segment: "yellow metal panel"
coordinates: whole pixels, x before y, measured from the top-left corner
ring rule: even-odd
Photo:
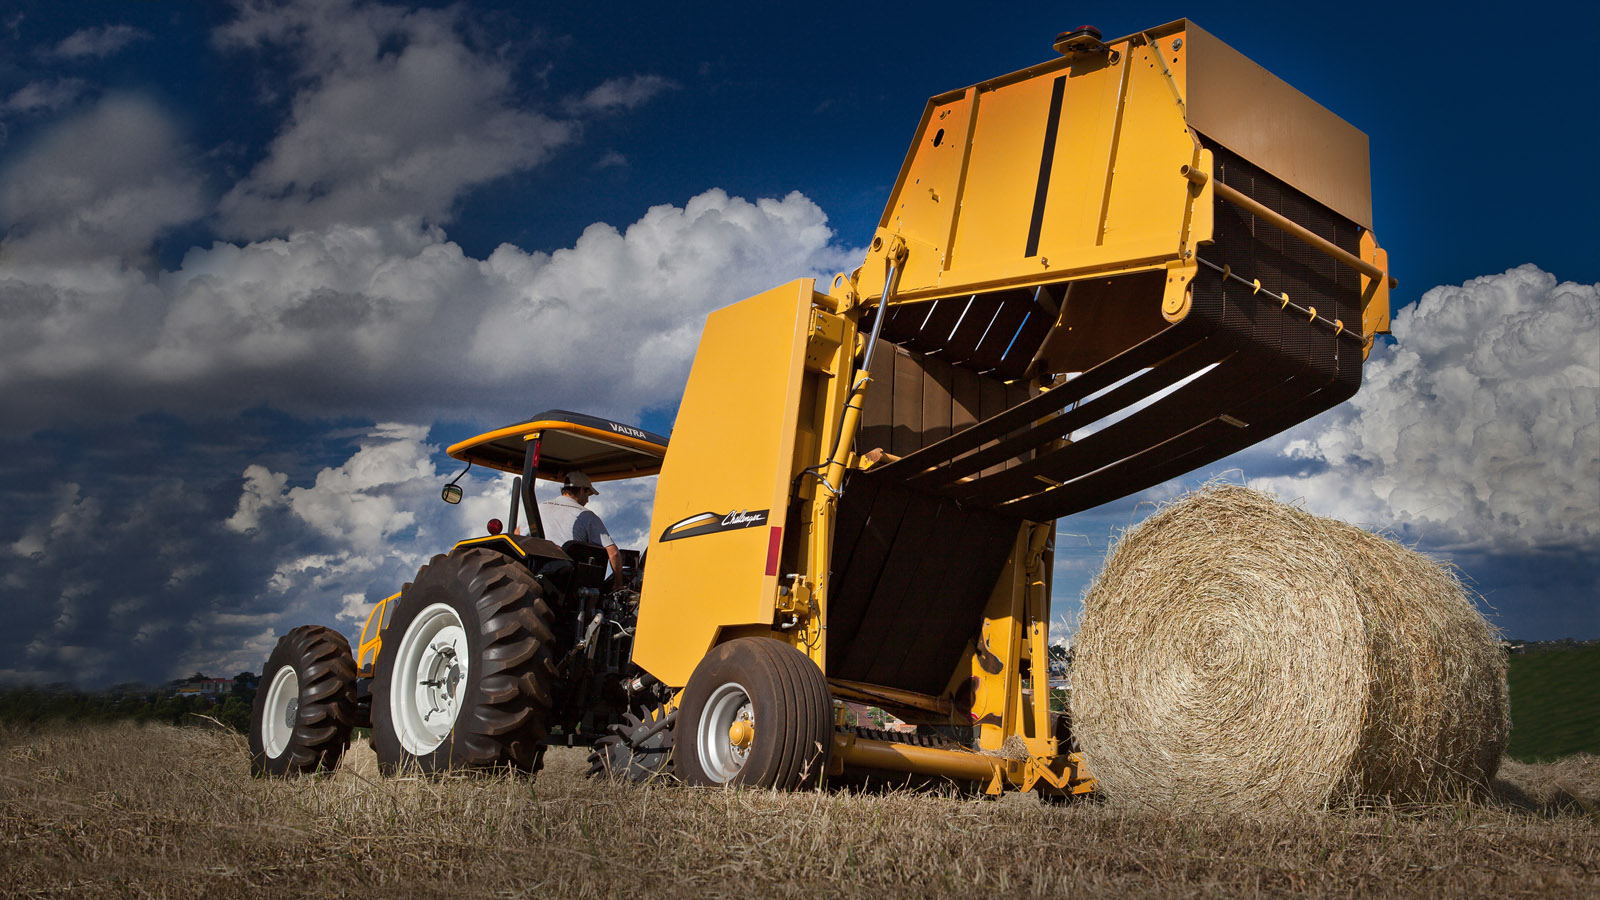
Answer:
[[[1054,81],[1054,72],[981,92],[967,182],[962,193],[962,213],[949,268],[974,269],[1011,268],[1024,260]],[[902,283],[908,289],[917,285]]]
[[[1187,97],[1189,121],[1194,128],[1360,225],[1372,228],[1368,140],[1365,134],[1190,21],[1183,30],[1187,57]]]
[[[1189,200],[1189,180],[1182,175],[1182,167],[1196,163],[1194,139],[1188,133],[1174,89],[1162,69],[1155,47],[1131,48],[1124,57],[1129,82],[1124,103],[1120,137],[1112,167],[1109,196],[1099,244],[1112,247],[1125,247],[1148,243],[1175,253],[1180,245],[1185,208]]]
[[[1196,190],[1180,173],[1183,166],[1196,164],[1196,144],[1186,125],[1180,100],[1185,76],[1177,65],[1138,38],[1120,40],[1108,57],[1072,62],[1058,60],[935,98],[929,106],[856,287],[865,295],[879,294],[887,268],[881,258],[899,235],[910,250],[895,298],[903,302],[1012,285],[1025,286],[1079,274],[1108,274],[1155,266],[1180,258]],[[1209,222],[1201,221],[1189,241],[1209,238]],[[959,202],[951,209],[949,183],[956,178]],[[950,142],[965,133],[969,145],[964,152]],[[1171,38],[1162,36],[1155,46],[1165,53]]]
[[[947,262],[949,242],[961,201],[962,178],[967,158],[969,129],[975,89],[932,100],[907,161],[903,183],[888,211],[888,227],[925,251],[908,258],[908,268],[901,276],[901,285],[934,285]]]
[[[668,685],[681,686],[716,639],[719,627],[772,624],[778,577],[766,574],[771,529],[784,524],[795,451],[796,425],[813,297],[813,280],[800,279],[709,315],[679,410],[671,442],[657,485],[633,660]],[[686,519],[709,512],[719,521],[736,513],[750,514],[766,514],[766,524],[665,541],[662,532]]]
[[[887,270],[884,257],[898,235],[909,251],[895,301],[910,302],[1011,286],[1027,286],[1083,275],[1106,275],[1166,266],[1211,237],[1212,185],[1186,182],[1178,171],[1184,166],[1209,174],[1197,156],[1197,130],[1362,225],[1370,227],[1370,182],[1366,136],[1190,22],[1181,20],[1110,42],[1107,56],[1058,59],[931,100],[855,287],[866,297],[880,293]],[[1039,189],[1055,90],[1063,89],[1045,191]],[[948,143],[961,133],[963,116],[971,122],[964,156]],[[950,210],[946,185],[957,172],[959,202]],[[1041,214],[1035,246],[1030,243],[1036,212]],[[946,133],[938,148],[932,144],[941,127]]]
[[[1374,284],[1368,276],[1362,274],[1361,283],[1364,296],[1371,294],[1363,309],[1362,326],[1367,343],[1364,349],[1364,355],[1369,352],[1375,334],[1390,334],[1390,316],[1391,312],[1390,285],[1388,275],[1388,257],[1386,251],[1379,247],[1372,232],[1367,231],[1362,234],[1360,244],[1360,257],[1383,271],[1386,275]]]
[[[1199,243],[1213,241],[1216,202],[1215,193],[1215,178],[1211,176],[1215,171],[1214,154],[1211,150],[1202,149],[1193,171],[1197,179],[1204,174],[1204,179],[1198,183],[1192,183],[1189,189],[1192,199],[1185,248],[1192,253]]]
[[[1107,170],[1112,154],[1123,66],[1119,64],[1080,73],[1064,71],[1056,76],[1066,78],[1062,100],[1061,127],[1056,144],[1040,236],[1041,255],[1058,265],[1068,264],[1067,254],[1096,245]]]
[[[1029,523],[1020,526],[1012,552],[986,606],[978,640],[978,651],[971,659],[970,677],[978,679],[972,712],[973,720],[978,729],[979,747],[985,750],[999,750],[1007,736],[1017,733],[1017,718],[1020,707],[1021,672],[1018,662],[1021,656],[1022,622],[1025,613],[1026,591],[1024,564],[1028,549]]]
[[[397,592],[378,602],[370,613],[364,624],[358,644],[356,659],[358,672],[368,674],[374,666],[382,645],[382,631],[390,617],[392,611],[388,609],[388,604],[398,599],[401,594]]]

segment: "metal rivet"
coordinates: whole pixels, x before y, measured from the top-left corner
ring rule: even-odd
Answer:
[[[1173,51],[1177,51],[1182,47],[1183,43],[1182,38],[1177,38],[1173,40],[1171,47]]]

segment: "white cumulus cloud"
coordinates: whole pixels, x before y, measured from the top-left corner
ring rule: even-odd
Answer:
[[[820,208],[798,193],[752,203],[715,189],[692,198],[684,207],[656,206],[623,232],[604,224],[590,226],[573,247],[550,255],[528,254],[504,244],[487,259],[486,268],[509,289],[495,294],[471,341],[470,357],[505,362],[537,353],[563,395],[588,396],[603,409],[628,410],[675,400],[685,378],[707,312],[798,276],[825,275],[853,264],[858,255],[829,245],[832,233]]]
[[[1433,547],[1513,552],[1541,549],[1600,550],[1600,285],[1563,283],[1531,264],[1504,273],[1433,289],[1394,318],[1394,346],[1376,352],[1366,368],[1364,384],[1345,412],[1328,418],[1288,443],[1285,452],[1314,465],[1309,474],[1263,479],[1255,483],[1286,498],[1303,497],[1311,510],[1351,521],[1404,527]]]
[[[170,117],[153,102],[131,95],[110,95],[85,111],[55,125],[0,175],[0,228],[4,229],[3,249],[9,269],[40,262],[56,264],[120,258],[141,258],[159,233],[201,217],[206,212],[204,186]]]
[[[407,507],[416,505],[433,490],[436,473],[431,459],[433,448],[424,442],[428,428],[393,424],[379,424],[343,465],[323,469],[310,487],[297,486],[281,492],[288,476],[251,465],[245,472],[246,486],[231,526],[248,508],[258,522],[261,507],[285,505],[299,521],[324,536],[337,539],[344,547],[371,550],[380,548],[388,537],[413,525],[416,515]],[[274,495],[266,492],[274,485],[281,491]]]
[[[546,255],[503,245],[482,261],[468,256],[440,231],[412,221],[300,231],[286,238],[192,249],[176,270],[152,274],[112,263],[12,267],[0,276],[0,414],[21,429],[61,420],[64,415],[131,414],[158,406],[176,413],[231,411],[267,404],[291,413],[429,421],[440,416],[506,418],[508,406],[526,414],[556,406],[627,416],[677,400],[706,312],[801,275],[827,276],[860,258],[834,245],[823,211],[801,194],[752,202],[712,189],[679,206],[657,206],[624,230],[597,223],[571,247]],[[235,524],[250,528],[252,509],[242,506]]]
[[[261,523],[262,511],[282,504],[282,495],[288,476],[283,473],[273,473],[264,466],[252,464],[244,471],[245,485],[234,514],[223,523],[229,530],[242,533],[258,529]]]
[[[233,235],[251,238],[342,223],[359,224],[406,216],[442,221],[462,191],[537,164],[554,148],[574,139],[574,126],[518,104],[509,63],[494,53],[472,48],[462,35],[463,8],[412,10],[351,0],[303,0],[282,4],[243,2],[237,19],[216,32],[217,44],[228,49],[288,49],[296,63],[295,90],[286,127],[272,141],[266,158],[220,201],[222,226]]]

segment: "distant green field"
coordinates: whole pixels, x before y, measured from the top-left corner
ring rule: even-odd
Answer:
[[[1575,753],[1600,754],[1600,646],[1566,648],[1535,648],[1509,657],[1508,679],[1512,720],[1508,753],[1512,758],[1525,762],[1544,762]]]

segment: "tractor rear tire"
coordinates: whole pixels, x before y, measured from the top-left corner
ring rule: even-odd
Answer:
[[[684,691],[675,728],[674,765],[676,776],[691,785],[726,785],[793,790],[818,781],[826,771],[833,738],[832,702],[823,673],[809,657],[784,642],[766,638],[740,638],[716,647],[697,665]]]
[[[381,771],[390,774],[414,767],[428,773],[458,768],[509,767],[533,773],[541,767],[557,674],[554,656],[553,613],[544,599],[542,586],[520,562],[490,549],[471,548],[435,556],[402,591],[375,666],[372,709],[373,740]]]
[[[323,626],[300,626],[283,635],[267,659],[252,708],[249,738],[251,775],[284,777],[334,769],[349,743],[357,717],[356,668],[346,636]]]

